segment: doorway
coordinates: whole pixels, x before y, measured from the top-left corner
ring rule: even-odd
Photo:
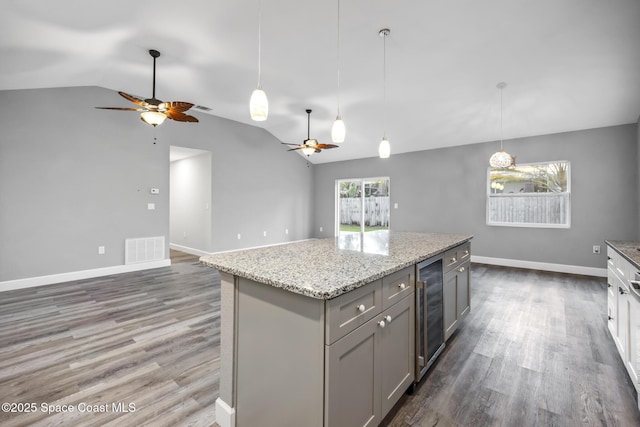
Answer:
[[[170,207],[169,211],[170,225],[170,248],[194,255],[206,255],[212,251],[212,238],[211,234],[212,216],[212,159],[210,151],[176,146],[170,146]]]
[[[350,179],[336,180],[336,225],[335,236],[357,233],[369,233],[389,230],[390,224],[390,177],[378,177],[376,178]]]

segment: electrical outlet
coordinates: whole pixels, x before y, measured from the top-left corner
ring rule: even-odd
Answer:
[[[600,254],[600,246],[598,245],[594,245],[593,248],[593,253],[596,254]]]
[[[105,254],[105,246],[98,246],[98,254],[101,255]]]
[[[237,235],[237,240],[240,240],[241,239],[241,235],[239,232]]]
[[[267,235],[267,231],[263,231],[263,237],[266,237]]]
[[[321,227],[319,228],[320,232],[323,232],[323,227]]]
[[[287,234],[289,234],[289,230],[287,229],[285,229],[285,234],[289,235]]]

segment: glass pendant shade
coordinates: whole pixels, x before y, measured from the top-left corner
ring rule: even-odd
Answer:
[[[144,122],[151,125],[155,127],[158,125],[163,123],[167,116],[164,113],[156,111],[146,111],[141,113],[141,117]]]
[[[514,165],[514,160],[512,156],[501,149],[501,150],[493,154],[490,158],[490,166],[494,168],[506,168]]]
[[[382,158],[389,158],[390,156],[390,145],[385,135],[381,141],[379,145],[379,157]]]
[[[257,121],[266,121],[268,114],[268,102],[266,94],[260,86],[253,91],[250,100],[250,113],[252,120]]]
[[[338,114],[332,128],[331,132],[332,138],[333,143],[340,143],[344,142],[345,138],[346,130],[344,122]]]

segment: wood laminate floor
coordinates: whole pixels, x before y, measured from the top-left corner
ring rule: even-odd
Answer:
[[[197,257],[177,255],[170,267],[0,293],[0,402],[35,404],[35,411],[27,413],[23,407],[13,407],[23,413],[0,412],[0,426],[140,426],[213,425],[215,401],[218,393],[219,347],[219,276],[215,270],[199,265]],[[42,410],[54,410],[50,415]]]
[[[214,426],[214,402],[218,394],[219,346],[219,275],[215,270],[198,265],[196,257],[172,252],[173,266],[164,268],[0,293],[0,402],[37,403],[37,412],[21,414],[0,413],[0,426],[104,425],[131,426]],[[472,311],[413,395],[406,395],[382,424],[388,426],[640,426],[634,390],[605,325],[606,283],[603,279],[486,266],[472,265]],[[135,403],[135,412],[79,412],[79,403],[93,405],[119,403]],[[75,405],[75,412],[42,414],[40,404]]]
[[[473,264],[472,269],[472,310],[437,362],[418,386],[413,395],[405,395],[383,424],[389,426],[568,426],[640,426],[640,418],[633,386],[607,329],[606,310],[606,279]]]

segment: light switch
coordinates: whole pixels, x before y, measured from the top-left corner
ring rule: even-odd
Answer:
[[[398,203],[394,203],[394,209],[398,209]]]
[[[155,203],[148,203],[147,205],[147,209],[150,210],[155,210]]]

